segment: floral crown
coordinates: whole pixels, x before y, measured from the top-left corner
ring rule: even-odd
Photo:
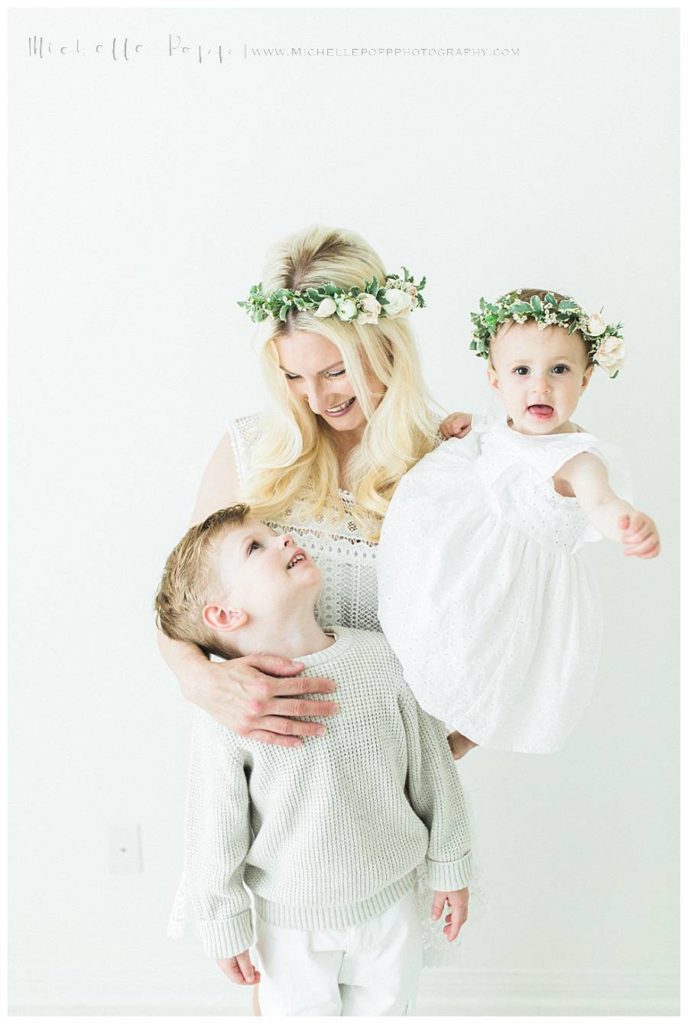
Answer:
[[[568,297],[559,300],[549,291],[541,299],[537,294],[528,299],[521,299],[522,288],[499,297],[494,304],[480,298],[480,312],[470,314],[474,327],[470,348],[479,356],[488,358],[490,342],[502,324],[510,320],[521,323],[533,318],[542,329],[548,326],[561,326],[567,329],[568,335],[578,330],[587,346],[591,362],[604,368],[612,380],[617,376],[625,357],[625,344],[621,333],[622,323],[607,324],[599,313],[586,314],[576,302]]]
[[[321,319],[336,315],[342,322],[355,322],[359,324],[377,324],[380,318],[393,319],[406,316],[414,309],[425,305],[422,291],[426,284],[425,277],[417,284],[404,266],[404,279],[395,274],[388,275],[381,285],[375,277],[361,288],[355,286],[343,287],[331,282],[324,282],[316,287],[307,287],[303,291],[281,288],[265,296],[260,283],[251,287],[248,300],[237,302],[248,314],[255,323],[270,318],[285,322],[289,310],[306,311]]]

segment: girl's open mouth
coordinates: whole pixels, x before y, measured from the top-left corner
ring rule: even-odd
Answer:
[[[554,414],[554,410],[552,406],[541,404],[536,404],[528,406],[528,413],[538,419],[548,419]]]

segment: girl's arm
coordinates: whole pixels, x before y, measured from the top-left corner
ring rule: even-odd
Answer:
[[[189,642],[172,640],[158,630],[158,645],[165,662],[177,678],[186,699],[204,709],[221,724],[241,735],[265,742],[286,746],[301,745],[303,736],[319,735],[325,730],[320,724],[301,721],[295,716],[304,717],[314,714],[312,703],[302,698],[307,694],[332,692],[336,687],[331,680],[318,677],[295,678],[304,666],[286,658],[269,654],[238,658],[224,662],[211,662],[199,647]],[[230,438],[224,435],[213,454],[201,482],[190,525],[200,522],[215,510],[236,504],[240,486]],[[317,702],[317,715],[332,715],[338,710],[336,703]]]
[[[652,519],[616,495],[610,486],[606,466],[598,456],[589,452],[582,452],[563,465],[554,478],[559,490],[570,488],[592,525],[606,538],[624,544],[624,555],[633,555],[643,558],[652,558],[659,554],[660,546],[658,531]]]
[[[471,431],[472,418],[473,414],[469,413],[457,412],[451,414],[444,419],[440,425],[440,433],[444,439],[455,437],[461,438],[467,435]]]

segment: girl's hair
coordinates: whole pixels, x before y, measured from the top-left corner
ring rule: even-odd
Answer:
[[[403,318],[383,319],[376,325],[342,322],[336,317],[318,319],[309,312],[290,310],[286,322],[267,320],[258,326],[262,368],[273,402],[273,409],[255,449],[254,470],[245,495],[258,519],[275,520],[298,501],[300,514],[306,517],[341,513],[338,460],[330,429],[313,413],[306,401],[292,393],[279,363],[277,339],[295,331],[308,331],[322,336],[337,346],[367,422],[361,441],[350,455],[347,469],[354,501],[353,516],[364,535],[376,540],[391,497],[402,475],[435,445],[438,422],[423,380],[419,360],[410,328]],[[375,252],[357,233],[315,225],[278,243],[270,250],[261,281],[265,295],[279,288],[302,289],[329,281],[342,286],[363,288],[374,276],[382,283],[386,276],[385,268]],[[384,394],[375,408],[366,378],[369,371],[383,384]]]

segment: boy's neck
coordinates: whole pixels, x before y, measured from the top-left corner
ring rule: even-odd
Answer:
[[[303,655],[318,653],[332,645],[335,641],[333,637],[324,632],[315,619],[311,608],[307,614],[299,614],[295,612],[280,619],[278,623],[267,623],[254,619],[246,624],[241,631],[241,637],[236,640],[243,656],[268,653],[288,658],[297,658]]]

